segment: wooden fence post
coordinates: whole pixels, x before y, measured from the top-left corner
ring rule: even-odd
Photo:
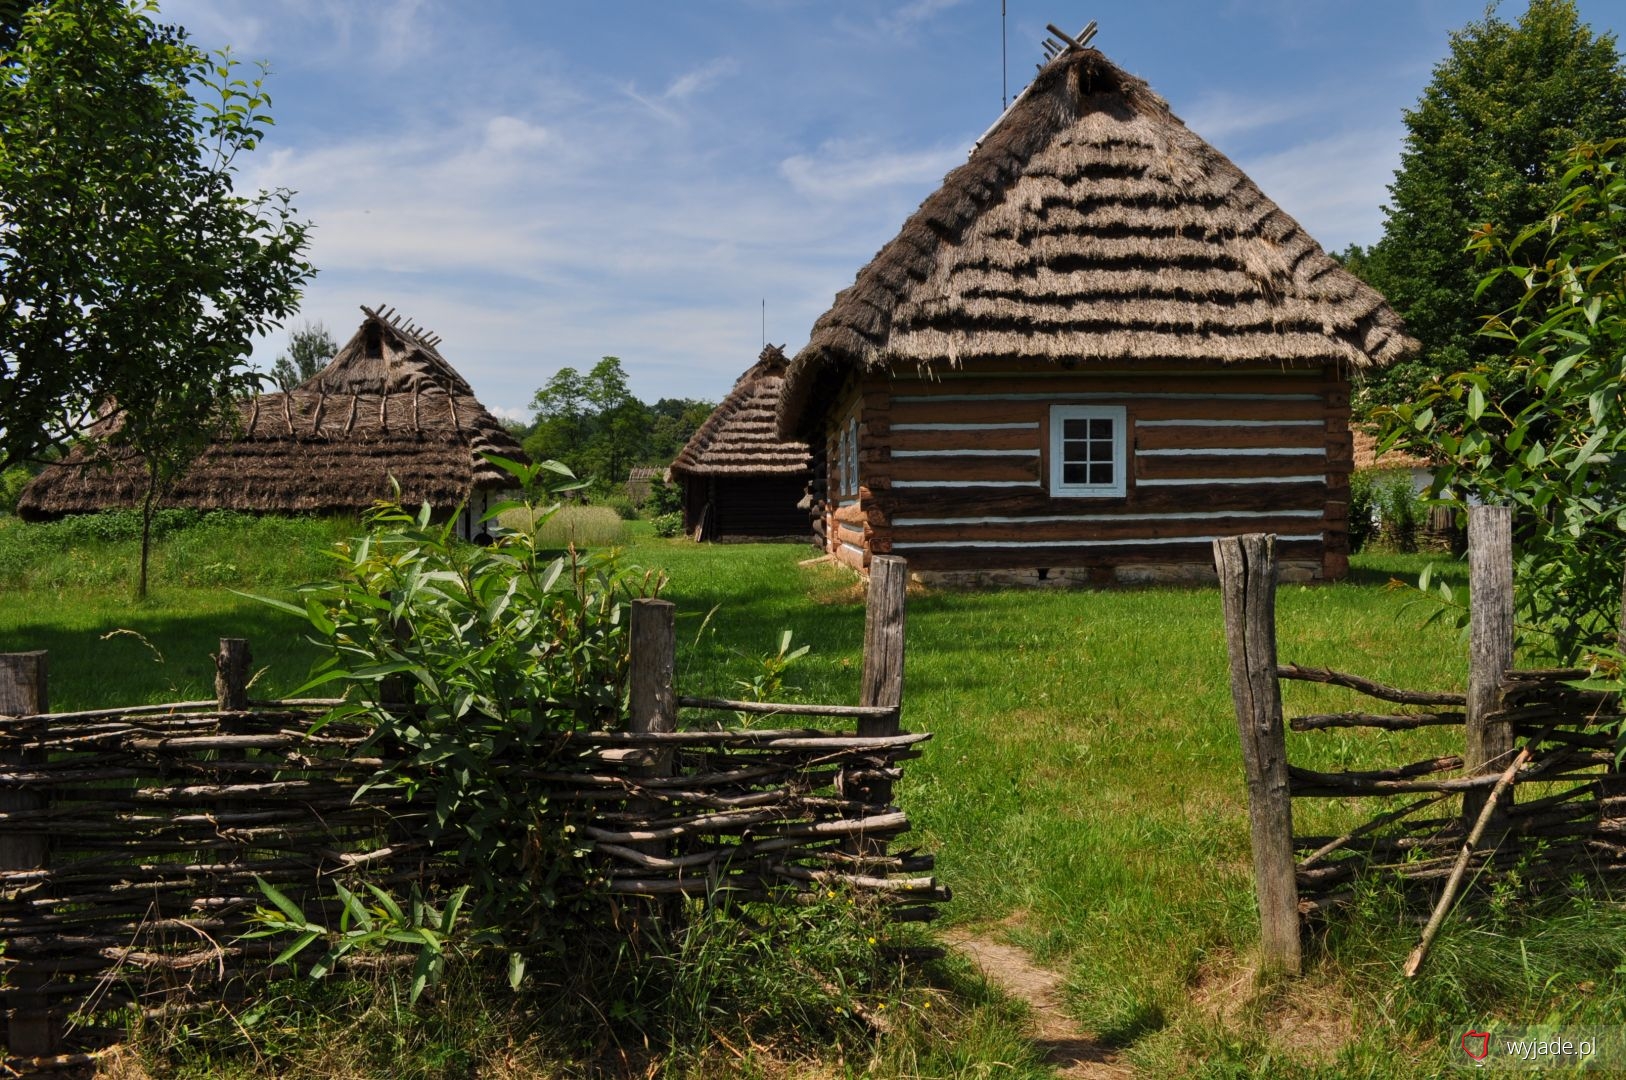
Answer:
[[[860,705],[900,709],[902,702],[904,665],[907,564],[904,558],[888,555],[872,556],[867,601]],[[887,718],[859,718],[857,731],[860,736],[881,736],[898,734],[900,729],[898,715]]]
[[[872,556],[867,597],[860,695],[860,705],[901,710],[904,672],[907,563],[904,558],[888,555]],[[844,775],[839,779],[838,790],[872,808],[889,806],[893,798],[893,781],[877,774],[862,778]],[[900,734],[900,716],[896,710],[886,717],[859,717],[855,733],[865,738]],[[886,841],[855,835],[847,847],[853,854],[873,856],[885,855]]]
[[[47,981],[47,972],[25,967],[10,973],[10,987],[5,994],[6,1043],[12,1056],[28,1058],[52,1055],[58,1052],[61,1039],[60,1023],[49,1010],[49,999],[37,989]],[[49,712],[47,653],[35,652],[0,654],[0,716],[23,717]],[[47,858],[46,831],[41,827],[21,831],[10,827],[0,828],[0,870],[29,870],[45,868]],[[0,789],[0,811],[33,811],[45,809],[46,799],[36,791]],[[0,755],[0,769],[15,769],[44,759],[38,751],[7,751]]]
[[[247,690],[251,672],[252,660],[248,638],[221,638],[215,660],[216,671],[215,686],[218,707],[223,711],[245,711],[249,707]]]
[[[674,686],[675,654],[675,607],[671,602],[655,599],[637,599],[632,602],[630,629],[630,730],[639,733],[671,732],[676,730],[677,709]],[[654,754],[655,766],[650,775],[663,776],[671,774],[671,750],[662,750]]]
[[[1468,533],[1470,576],[1470,650],[1466,713],[1465,773],[1469,775],[1501,772],[1515,748],[1511,721],[1490,719],[1500,710],[1501,685],[1507,671],[1513,666],[1513,633],[1514,599],[1512,561],[1512,512],[1510,507],[1481,505],[1469,507]],[[1473,791],[1463,794],[1463,827],[1472,829],[1489,797],[1486,791]],[[1506,817],[1506,805],[1514,802],[1511,790],[1489,823],[1493,836]]]
[[[1292,811],[1282,707],[1277,670],[1274,611],[1277,566],[1274,535],[1253,534],[1215,540],[1213,545],[1222,593],[1232,689],[1248,789],[1251,838],[1261,930],[1262,969],[1297,975],[1302,970],[1300,926],[1292,834]]]

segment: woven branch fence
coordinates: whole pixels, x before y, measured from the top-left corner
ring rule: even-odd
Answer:
[[[1492,884],[1515,870],[1524,883],[1626,873],[1626,779],[1616,767],[1616,730],[1623,717],[1618,695],[1568,686],[1589,676],[1586,670],[1513,670],[1513,586],[1510,509],[1473,506],[1468,519],[1471,613],[1467,693],[1401,689],[1341,671],[1277,664],[1274,612],[1276,570],[1273,537],[1258,534],[1214,542],[1224,601],[1232,687],[1247,781],[1263,962],[1268,968],[1295,973],[1301,969],[1301,930],[1306,920],[1350,901],[1361,879],[1380,875],[1435,907],[1405,973],[1414,975],[1464,883]],[[1380,770],[1324,772],[1289,764],[1285,730],[1307,732],[1356,728],[1400,732],[1446,726],[1463,730],[1463,750]],[[1402,711],[1354,711],[1294,717],[1284,725],[1280,685],[1283,678],[1340,686]],[[1294,834],[1292,806],[1294,798],[1385,800],[1378,813],[1339,836]],[[1517,795],[1538,785],[1523,802]]]
[[[308,913],[334,916],[332,883],[361,871],[375,884],[448,888],[459,884],[459,867],[422,837],[435,808],[396,789],[362,789],[388,756],[379,746],[358,753],[368,731],[334,722],[310,735],[310,724],[337,701],[248,701],[248,642],[225,638],[217,662],[217,700],[67,713],[48,712],[45,653],[0,654],[0,936],[9,1067],[21,1073],[84,1064],[119,1032],[68,1020],[125,1005],[159,1010],[181,990],[219,993],[222,983],[263,967],[286,942],[242,939],[262,878],[301,899]],[[563,733],[548,768],[522,776],[542,806],[588,841],[557,887],[565,895],[630,897],[725,894],[735,899],[799,902],[814,890],[842,886],[875,893],[897,919],[927,919],[950,894],[931,875],[931,855],[889,851],[885,842],[910,828],[906,816],[892,804],[892,783],[928,735],[901,732],[905,566],[902,560],[878,560],[871,579],[860,706],[792,705],[679,697],[673,687],[673,606],[664,600],[633,603],[631,707],[625,730]],[[678,710],[837,719],[845,731],[750,728],[678,730]]]

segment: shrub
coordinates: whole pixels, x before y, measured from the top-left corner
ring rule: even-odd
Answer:
[[[302,607],[271,599],[265,602],[307,618],[329,651],[304,689],[338,682],[347,700],[318,723],[359,722],[372,729],[367,744],[391,747],[370,786],[432,794],[435,813],[425,828],[429,839],[466,870],[473,925],[519,949],[535,949],[558,929],[550,915],[583,847],[527,777],[551,764],[560,732],[613,724],[620,715],[628,664],[627,602],[658,591],[664,580],[621,567],[614,552],[548,557],[544,538],[565,509],[522,507],[536,527],[503,532],[489,548],[457,542],[452,523],[433,525],[427,505],[415,515],[388,503],[369,514],[367,537],[338,545],[344,568],[337,580],[301,588]],[[535,466],[506,464],[530,491],[542,470],[564,471],[553,462]],[[412,694],[412,709],[398,708],[403,690]],[[585,508],[616,523],[622,523],[604,508]]]
[[[1426,505],[1416,490],[1409,475],[1404,472],[1383,472],[1374,479],[1371,493],[1372,503],[1380,523],[1380,535],[1394,549],[1403,552],[1414,552],[1417,548],[1417,533],[1427,514]]]
[[[1350,499],[1348,515],[1349,538],[1352,553],[1361,551],[1372,536],[1375,526],[1374,518],[1376,513],[1373,501],[1374,472],[1370,470],[1357,470],[1350,476]]]
[[[17,501],[23,488],[33,476],[25,467],[15,466],[0,473],[0,512],[14,513]]]
[[[667,482],[663,479],[657,478],[651,482],[649,495],[645,502],[645,508],[651,515],[663,515],[681,512],[683,499],[682,489],[680,485]]]
[[[622,521],[638,520],[640,515],[638,509],[629,498],[621,494],[612,494],[602,499],[601,506],[613,510]]]
[[[672,512],[658,515],[650,520],[656,536],[666,538],[676,537],[682,531],[683,521],[681,513]]]

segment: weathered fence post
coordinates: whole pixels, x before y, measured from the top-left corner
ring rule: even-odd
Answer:
[[[246,711],[249,706],[247,690],[251,672],[252,660],[248,638],[220,638],[219,651],[215,657],[215,686],[218,707],[223,711]]]
[[[674,681],[675,659],[675,607],[671,602],[654,599],[637,599],[632,602],[630,629],[630,730],[639,733],[675,732],[677,715]],[[649,775],[664,776],[671,773],[671,751],[663,749],[653,754],[654,766]]]
[[[1481,505],[1469,507],[1468,531],[1470,578],[1470,664],[1467,690],[1465,772],[1469,775],[1500,772],[1514,750],[1514,734],[1510,720],[1492,718],[1500,711],[1501,685],[1507,672],[1513,665],[1513,630],[1514,598],[1512,560],[1512,512],[1510,507]],[[1472,829],[1489,795],[1483,790],[1463,793],[1463,828]],[[1504,804],[1497,808],[1489,824],[1493,836],[1505,818],[1506,804],[1514,801],[1511,790]]]
[[[12,1055],[27,1058],[55,1054],[60,1046],[60,1026],[49,1010],[49,999],[37,989],[47,981],[45,972],[25,967],[10,973],[10,987],[5,994],[6,1043]],[[47,653],[41,651],[0,655],[0,716],[27,717],[49,711]],[[31,870],[45,868],[47,856],[46,831],[36,823],[36,827],[22,830],[11,827],[0,828],[0,870]],[[35,811],[45,808],[45,798],[36,792],[20,789],[0,790],[0,812]],[[0,753],[0,769],[16,769],[44,759],[38,751],[8,750]],[[11,732],[25,730],[23,725],[12,725]]]
[[[860,705],[893,709],[889,715],[877,717],[864,716],[857,719],[856,732],[861,738],[899,735],[905,648],[905,623],[907,580],[907,560],[886,554],[872,557],[867,597],[860,695]],[[845,774],[838,779],[838,788],[846,798],[855,798],[870,809],[890,805],[893,797],[892,781],[884,775]],[[887,842],[860,835],[852,837],[847,846],[850,854],[884,856]]]
[[[860,705],[900,709],[902,704],[907,576],[907,560],[897,556],[879,555],[872,558],[867,601]],[[887,718],[859,718],[857,731],[860,736],[881,736],[899,734],[899,717],[895,714]]]
[[[1261,922],[1262,969],[1293,974],[1301,972],[1300,925],[1292,835],[1292,815],[1282,705],[1277,672],[1274,607],[1277,567],[1274,536],[1252,534],[1215,540],[1213,545],[1222,593],[1232,689],[1249,795],[1249,813],[1257,899]]]
[[[636,599],[631,604],[630,646],[629,731],[636,733],[658,733],[676,731],[677,710],[674,683],[675,661],[675,607],[671,602],[655,599]],[[670,776],[673,772],[673,754],[670,749],[651,747],[646,751],[640,748],[616,752],[633,756],[634,761],[647,756],[647,764],[632,768],[632,775],[649,778]],[[652,840],[631,845],[646,854],[659,857],[668,854],[667,842]],[[633,800],[631,808],[646,810],[657,804],[647,800]]]

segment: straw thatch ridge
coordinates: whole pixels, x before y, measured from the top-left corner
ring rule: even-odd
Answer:
[[[1069,50],[1048,65],[970,155],[834,301],[788,369],[778,417],[783,436],[808,435],[816,422],[808,402],[826,399],[853,368],[881,370],[897,362],[956,365],[965,360],[1039,360],[1067,365],[1156,359],[1222,363],[1263,359],[1296,365],[1384,366],[1419,348],[1381,296],[1341,267],[1222,154],[1189,130],[1143,81],[1120,70],[1095,49]]]
[[[391,494],[391,477],[400,485],[402,502],[446,509],[462,504],[475,490],[511,487],[509,475],[480,457],[484,452],[524,461],[520,445],[477,400],[468,384],[438,352],[436,339],[390,313],[363,307],[366,319],[329,365],[293,391],[262,394],[240,403],[237,430],[221,434],[162,498],[161,505],[256,512],[355,512]],[[139,504],[145,493],[145,474],[136,458],[97,461],[91,447],[83,443],[34,479],[19,497],[18,513],[32,520]]]
[[[1377,451],[1380,440],[1376,433],[1368,429],[1352,426],[1353,466],[1356,470],[1387,469],[1432,469],[1434,464],[1426,458],[1395,447],[1379,455]]]
[[[781,346],[766,345],[755,364],[739,378],[731,391],[698,429],[669,467],[674,478],[690,475],[734,476],[807,475],[811,473],[809,447],[805,442],[781,439],[776,428],[776,413],[788,361]]]

